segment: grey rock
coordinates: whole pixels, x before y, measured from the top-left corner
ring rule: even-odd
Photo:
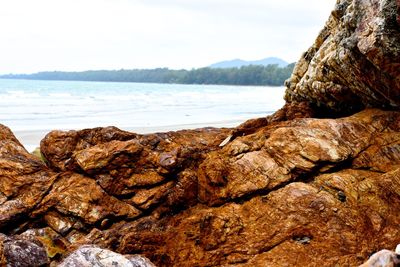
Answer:
[[[34,239],[30,239],[22,237],[8,237],[0,233],[0,262],[1,266],[14,267],[31,267],[42,266],[48,264],[49,262],[46,251],[42,244],[38,241]]]
[[[400,265],[400,254],[398,254],[392,251],[384,249],[372,255],[368,261],[361,265],[359,266],[362,267],[393,267],[398,266],[399,263]]]
[[[62,267],[156,267],[148,259],[142,256],[138,255],[122,255],[111,251],[106,249],[102,249],[96,246],[90,245],[82,246],[67,257],[62,263],[57,266]]]
[[[298,61],[291,77],[286,83],[287,88],[285,98],[289,102],[307,101],[317,106],[321,106],[340,113],[351,113],[366,107],[400,108],[400,2],[395,0],[372,0],[368,1],[350,0],[338,0],[335,9],[313,45]]]

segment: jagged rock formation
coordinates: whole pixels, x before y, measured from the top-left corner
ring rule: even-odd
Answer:
[[[209,128],[143,135],[122,131],[114,127],[89,129],[78,131],[52,131],[41,141],[41,151],[44,161],[26,151],[6,126],[0,126],[0,235],[0,265],[19,266],[34,266],[47,265],[76,266],[108,264],[115,259],[122,266],[151,266],[150,262],[138,254],[146,256],[157,266],[358,266],[377,250],[394,248],[400,241],[400,136],[399,85],[399,1],[390,0],[339,0],[327,24],[314,45],[300,61],[288,85],[286,106],[270,117],[251,120],[234,129]],[[369,109],[341,118],[337,116],[361,109],[367,105],[391,110]],[[387,254],[393,262],[396,258]]]
[[[287,83],[286,100],[290,102],[297,101],[307,101],[319,106],[326,107],[340,113],[347,113],[367,107],[400,108],[400,2],[395,0],[339,0],[328,21],[311,48],[299,60],[290,79]]]
[[[132,221],[147,214],[161,214],[177,212],[197,203],[197,181],[195,171],[208,152],[215,150],[231,130],[207,128],[196,130],[144,135],[138,135],[120,130],[114,127],[64,132],[56,131],[49,133],[42,142],[42,150],[47,166],[38,158],[28,153],[16,139],[8,128],[0,126],[0,231],[6,234],[27,234],[34,239],[41,242],[50,260],[57,261],[78,246],[74,246],[93,229],[106,229],[118,221]],[[4,259],[9,263],[11,259]]]
[[[399,149],[400,113],[368,110],[350,117],[336,120],[301,119],[264,127],[254,134],[238,138],[220,151],[210,152],[198,170],[199,197],[200,203],[175,216],[148,216],[132,222],[120,222],[104,231],[92,231],[87,238],[96,244],[114,249],[122,253],[141,253],[150,257],[157,266],[217,266],[221,265],[256,266],[306,266],[312,263],[318,266],[347,265],[354,266],[363,262],[371,252],[386,246],[395,246],[399,240],[399,230],[400,216],[396,215],[399,207],[400,163]],[[387,166],[388,160],[392,161],[393,165]],[[375,157],[380,157],[382,161],[377,161]]]
[[[370,109],[346,118],[336,119],[321,119],[303,118],[287,121],[271,121],[251,134],[239,136],[221,149],[218,145],[230,132],[226,129],[207,129],[148,135],[137,135],[110,128],[65,132],[53,131],[42,142],[42,151],[50,169],[25,151],[6,128],[2,128],[2,143],[0,167],[1,178],[0,191],[4,197],[0,204],[2,232],[10,235],[19,234],[40,242],[50,261],[57,262],[82,244],[93,244],[124,254],[144,254],[158,266],[216,266],[221,265],[254,266],[307,265],[311,263],[322,266],[361,264],[371,252],[387,246],[393,247],[399,242],[400,174],[400,112]]]

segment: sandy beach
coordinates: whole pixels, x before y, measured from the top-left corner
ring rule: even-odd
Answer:
[[[0,123],[10,128],[28,151],[32,151],[39,146],[40,142],[51,130],[79,130],[89,128],[112,126],[125,130],[142,134],[208,127],[234,127],[251,118],[267,116],[283,106],[284,87],[199,85],[155,84],[56,81],[5,80],[0,80]]]
[[[225,121],[204,123],[184,124],[171,125],[165,126],[139,127],[121,127],[122,130],[124,130],[141,134],[146,134],[151,133],[162,132],[175,131],[185,129],[192,129],[208,127],[227,128],[235,127],[244,122],[243,120],[229,120]],[[36,148],[40,146],[40,142],[45,136],[45,135],[53,130],[61,130],[65,131],[72,130],[81,130],[79,129],[45,129],[41,130],[19,130],[13,131],[18,140],[19,140],[30,153]]]

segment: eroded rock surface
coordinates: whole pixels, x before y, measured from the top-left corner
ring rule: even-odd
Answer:
[[[363,263],[373,252],[385,247],[393,247],[400,242],[400,217],[398,213],[400,206],[400,112],[369,109],[348,117],[337,119],[300,118],[287,121],[276,121],[257,126],[252,133],[237,137],[222,147],[218,146],[232,130],[207,129],[148,135],[133,135],[125,140],[96,138],[100,142],[80,147],[69,145],[85,142],[78,138],[79,132],[52,132],[42,141],[42,151],[50,168],[29,156],[12,137],[4,139],[15,147],[2,156],[0,171],[6,177],[20,182],[23,189],[12,194],[0,204],[0,209],[21,195],[33,196],[36,200],[26,200],[28,208],[19,211],[19,220],[4,216],[1,232],[33,238],[40,242],[48,257],[48,261],[57,262],[82,245],[91,244],[123,254],[143,254],[158,266],[305,266],[311,263],[317,266],[347,265],[354,266]],[[33,178],[40,174],[43,179],[33,179],[22,172],[8,173],[11,162],[7,158],[28,159],[20,162],[20,169],[30,170]],[[110,130],[94,129],[82,131],[91,136]],[[59,161],[47,157],[57,151]],[[22,186],[25,180],[30,186]]]
[[[375,170],[388,171],[396,167],[398,163],[398,124],[399,118],[398,113],[389,113],[376,110],[368,110],[350,117],[341,119],[306,119],[283,122],[273,127],[266,127],[254,134],[235,140],[221,151],[212,152],[200,167],[199,176],[200,191],[199,195],[201,200],[211,205],[222,203],[251,194],[255,192],[271,190],[313,172],[328,172],[339,164],[343,165],[350,164],[354,159],[356,167],[363,168],[369,168],[376,164]],[[395,114],[390,119],[387,114]],[[375,157],[380,157],[377,161]]]
[[[80,245],[79,241],[94,229],[107,229],[118,221],[132,221],[147,214],[158,214],[175,213],[197,203],[198,184],[196,171],[197,167],[210,151],[215,150],[230,130],[208,128],[196,130],[154,134],[146,136],[125,132],[113,127],[64,132],[56,131],[49,134],[42,142],[42,152],[47,166],[38,158],[28,153],[15,138],[8,128],[1,126],[0,169],[0,231],[9,235],[22,234],[32,237],[43,245],[50,261],[56,261]]]
[[[336,5],[326,25],[317,38],[314,44],[301,58],[296,65],[291,78],[287,83],[286,100],[290,102],[307,101],[317,105],[327,107],[339,113],[347,113],[366,107],[400,108],[400,2],[393,0],[371,0],[367,1],[353,0],[339,0]]]
[[[289,82],[286,97],[288,103],[279,111],[269,117],[250,120],[234,129],[209,128],[143,135],[122,131],[114,127],[87,129],[79,131],[52,131],[41,141],[41,149],[44,162],[26,151],[7,127],[0,125],[0,235],[0,265],[19,266],[38,266],[43,265],[82,266],[116,264],[120,266],[152,266],[143,256],[126,256],[140,254],[146,256],[157,266],[356,266],[363,263],[377,250],[395,247],[400,241],[400,113],[399,66],[400,2],[392,0],[339,0],[327,24],[314,45],[299,61]],[[390,265],[398,260],[393,253],[385,252],[370,258],[370,263],[378,264],[382,258]],[[365,109],[357,114],[353,112],[371,106],[387,109]],[[354,114],[339,118],[343,114]]]
[[[32,266],[44,266],[50,262],[47,255],[42,243],[37,240],[23,237],[8,237],[0,233],[0,265],[3,266],[23,267]]]
[[[348,118],[336,119],[302,119],[265,127],[252,135],[239,137],[219,151],[210,152],[198,170],[199,196],[200,203],[177,215],[164,217],[152,216],[144,217],[133,222],[119,222],[103,232],[93,231],[86,238],[97,244],[111,248],[125,254],[137,253],[146,255],[158,266],[310,266],[357,266],[366,260],[371,253],[385,246],[394,247],[399,241],[400,232],[398,210],[400,206],[400,173],[397,147],[400,143],[391,137],[400,134],[400,113],[375,110],[364,111]],[[376,151],[393,160],[390,168],[385,161],[377,161],[373,167],[360,167],[359,158],[365,158],[365,153],[383,142],[393,148],[382,147]]]
[[[3,228],[10,224],[14,226],[21,220],[23,221],[29,214],[38,205],[49,189],[56,178],[56,174],[48,169],[38,158],[28,153],[18,141],[7,127],[1,125],[0,130],[0,227]]]

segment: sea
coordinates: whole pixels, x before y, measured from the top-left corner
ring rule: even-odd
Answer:
[[[13,132],[20,132],[80,129],[104,126],[114,126],[128,130],[137,130],[137,132],[150,132],[154,130],[174,130],[207,126],[224,127],[233,127],[251,118],[262,117],[272,113],[284,105],[284,87],[250,86],[192,85],[170,84],[101,82],[63,81],[51,81],[0,79],[0,123],[9,127]],[[32,146],[37,144],[26,144]]]

